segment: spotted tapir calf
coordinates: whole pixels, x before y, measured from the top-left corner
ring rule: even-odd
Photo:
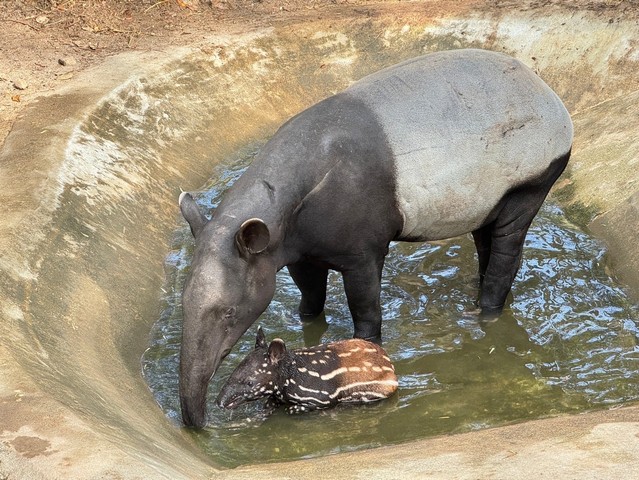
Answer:
[[[448,238],[471,232],[477,249],[481,282],[479,305],[484,312],[498,312],[503,307],[520,264],[526,232],[546,196],[569,160],[573,136],[571,118],[559,98],[536,74],[520,62],[504,54],[480,50],[457,50],[427,54],[373,74],[291,118],[261,149],[255,161],[226,193],[209,220],[187,193],[180,196],[180,208],[196,239],[192,266],[183,290],[183,332],[180,359],[180,396],[183,422],[197,428],[206,425],[206,395],[209,381],[234,344],[267,307],[274,296],[276,272],[285,266],[301,291],[300,314],[311,318],[324,310],[328,269],[341,272],[356,337],[381,342],[381,313],[380,298],[382,270],[390,241],[427,241]]]
[[[281,339],[275,339],[268,346],[262,329],[258,328],[255,349],[240,363],[223,386],[217,400],[219,406],[232,409],[246,402],[266,398],[267,404],[272,406],[284,404],[288,413],[298,413],[333,407],[340,403],[370,403],[390,397],[399,387],[392,363],[382,348],[376,344],[360,339],[345,340],[302,349],[288,350]]]

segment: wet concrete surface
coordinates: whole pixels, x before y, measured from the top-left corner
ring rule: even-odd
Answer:
[[[471,10],[436,16],[381,8],[375,15],[303,21],[296,28],[282,27],[212,38],[187,50],[121,55],[79,75],[70,86],[31,105],[15,124],[0,153],[0,296],[3,320],[0,338],[0,472],[9,478],[235,478],[397,478],[398,472],[417,478],[503,478],[543,476],[558,478],[635,478],[639,469],[639,411],[633,407],[556,418],[294,463],[259,465],[220,473],[196,447],[188,432],[174,426],[163,416],[141,376],[140,363],[164,278],[163,260],[178,213],[176,203],[180,189],[198,189],[210,175],[213,164],[253,138],[264,138],[287,118],[365,74],[408,57],[443,48],[478,47],[508,52],[534,68],[563,98],[574,117],[577,137],[570,169],[558,185],[557,197],[611,246],[611,266],[632,291],[637,292],[639,263],[637,193],[639,187],[636,100],[638,88],[639,37],[636,18],[616,18],[557,6],[494,10],[477,3]]]

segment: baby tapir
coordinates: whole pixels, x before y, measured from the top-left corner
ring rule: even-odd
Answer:
[[[375,344],[361,339],[353,339],[288,351],[282,339],[275,339],[268,346],[262,329],[258,327],[255,348],[239,365],[225,383],[217,399],[217,404],[224,408],[234,408],[246,402],[266,398],[268,407],[285,403],[287,412],[291,414],[333,407],[339,403],[368,403],[390,397],[397,389],[398,383],[392,363],[382,348]]]

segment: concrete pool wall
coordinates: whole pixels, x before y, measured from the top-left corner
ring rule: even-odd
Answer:
[[[610,244],[610,267],[636,296],[639,289],[639,136],[639,15],[616,15],[614,10],[594,11],[555,6],[537,7],[532,2],[499,9],[481,1],[463,8],[453,3],[433,9],[431,2],[400,9],[390,5],[361,9],[328,19],[302,19],[296,24],[210,38],[187,49],[120,55],[83,74],[68,87],[35,102],[15,124],[0,152],[0,296],[3,321],[0,344],[0,472],[19,478],[251,478],[316,478],[320,471],[324,478],[397,478],[397,470],[440,478],[512,478],[506,473],[528,468],[562,478],[557,465],[570,469],[564,478],[588,478],[588,472],[621,479],[639,469],[639,413],[636,407],[533,422],[303,462],[261,465],[220,473],[198,449],[189,434],[166,419],[141,377],[140,365],[164,280],[163,262],[178,215],[176,200],[180,190],[198,189],[212,174],[214,165],[251,140],[269,135],[288,117],[368,73],[407,58],[438,49],[472,47],[503,51],[522,59],[556,90],[574,116],[576,140],[569,172],[560,181],[556,194],[568,212]]]

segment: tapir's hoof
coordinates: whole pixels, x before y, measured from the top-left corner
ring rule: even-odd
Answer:
[[[486,306],[482,306],[479,316],[481,321],[487,322],[495,320],[500,316],[503,310],[503,304],[502,306],[496,307]]]
[[[300,305],[298,309],[298,313],[301,320],[305,322],[312,321],[316,319],[322,315],[324,311],[324,306],[313,308],[308,305]]]
[[[318,312],[304,312],[300,310],[298,312],[301,320],[305,322],[312,321],[319,317],[323,312],[323,309]]]

